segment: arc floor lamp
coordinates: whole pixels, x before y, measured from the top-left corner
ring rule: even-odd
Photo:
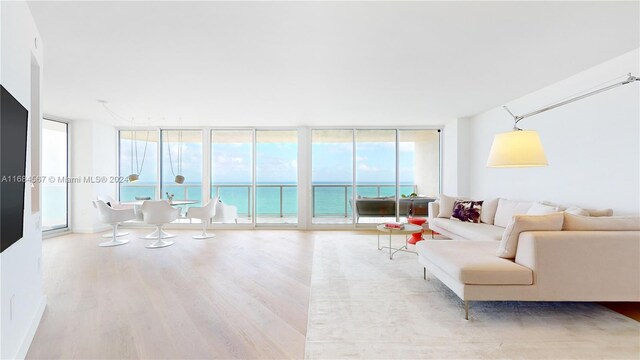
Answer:
[[[487,163],[487,167],[532,167],[547,166],[548,164],[540,138],[536,130],[523,130],[518,127],[518,123],[524,119],[591,96],[608,90],[640,80],[640,78],[633,76],[629,73],[626,80],[592,91],[519,116],[515,115],[505,106],[502,107],[514,118],[514,126],[512,131],[501,133],[496,135],[492,145]]]

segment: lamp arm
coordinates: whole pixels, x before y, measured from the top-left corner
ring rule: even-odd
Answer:
[[[637,81],[640,81],[640,78],[633,76],[629,72],[628,78],[624,81],[607,86],[566,100],[528,113],[520,116],[514,114],[505,106],[502,107],[513,117],[514,121],[514,130],[522,130],[517,127],[518,122],[524,119],[556,108],[591,96],[611,89]]]

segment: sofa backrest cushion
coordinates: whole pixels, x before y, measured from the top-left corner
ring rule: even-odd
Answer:
[[[527,212],[527,215],[542,215],[552,213],[559,212],[560,210],[557,206],[547,205],[539,203],[534,203],[529,209]]]
[[[516,201],[500,198],[498,204],[495,215],[494,225],[504,227],[506,228],[509,223],[514,215],[522,215],[527,213],[529,209],[533,204],[532,202],[522,202]]]
[[[517,249],[518,241],[521,232],[530,231],[559,231],[563,229],[564,216],[565,215],[561,212],[542,215],[514,215],[506,228],[502,238],[496,256],[510,259],[515,258]]]
[[[481,214],[480,217],[480,221],[493,226],[499,198],[494,198],[492,199],[486,199],[483,201]]]
[[[452,197],[442,194],[441,194],[438,201],[439,203],[439,212],[436,217],[445,218],[449,218],[452,216],[454,205],[456,200],[465,200],[465,198],[457,197]]]
[[[613,216],[613,209],[607,208],[609,209],[585,209],[589,214],[589,216],[596,217],[609,217]]]
[[[572,231],[636,231],[640,230],[640,217],[628,217],[624,216],[610,217],[599,217],[575,215],[570,213],[565,212],[563,230]]]
[[[590,215],[588,211],[584,209],[574,206],[572,206],[563,211],[567,212],[566,213],[574,214],[575,215],[588,216]]]

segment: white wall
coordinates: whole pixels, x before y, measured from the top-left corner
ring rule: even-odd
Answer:
[[[451,196],[469,196],[469,166],[470,136],[469,132],[470,130],[469,119],[462,118],[460,119],[452,119],[445,124],[443,131],[442,178],[442,193]]]
[[[440,159],[438,155],[440,150],[440,142],[439,140],[441,133],[431,132],[423,138],[421,138],[414,143],[416,154],[424,154],[413,159],[414,175],[414,182],[417,188],[417,193],[428,196],[437,196],[440,190],[439,185],[440,175],[438,171],[433,171],[440,166]],[[403,141],[402,136],[399,140]]]
[[[112,126],[101,122],[89,121],[72,121],[70,125],[70,146],[71,156],[70,177],[75,178],[105,176],[109,179],[117,175],[116,162],[117,151],[116,140],[116,129]],[[83,233],[91,233],[105,230],[110,228],[99,221],[96,211],[90,202],[100,196],[107,195],[116,198],[116,184],[111,182],[105,183],[91,183],[81,182],[70,184],[71,202],[71,227],[74,232]]]
[[[41,318],[46,302],[43,291],[41,267],[42,241],[39,212],[32,214],[31,207],[31,192],[28,184],[25,192],[24,237],[0,254],[1,282],[1,304],[0,359],[24,358]],[[31,114],[31,57],[33,56],[42,68],[42,43],[28,7],[25,2],[11,2],[1,1],[0,6],[1,59],[0,68],[0,82],[22,105],[29,110],[30,116],[40,116],[40,114]],[[30,173],[31,147],[30,131],[26,167]]]
[[[546,201],[595,208],[612,207],[615,214],[639,214],[640,207],[640,82],[635,82],[523,120],[519,124],[520,128],[538,130],[549,162],[549,167],[533,168],[486,168],[486,161],[495,134],[510,130],[513,125],[512,119],[500,106],[472,118],[470,122],[471,134],[468,155],[470,162],[469,186],[471,195],[476,198],[497,196],[516,199]],[[629,72],[640,77],[640,48],[506,104],[516,114],[523,114],[555,102]]]

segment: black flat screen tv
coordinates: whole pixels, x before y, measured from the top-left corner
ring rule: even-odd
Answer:
[[[28,110],[2,86],[0,86],[0,205],[0,243],[2,252],[23,237],[23,223],[25,195],[26,155],[27,149]]]

